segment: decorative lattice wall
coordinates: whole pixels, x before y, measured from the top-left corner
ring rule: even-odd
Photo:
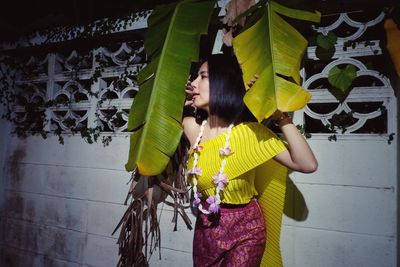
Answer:
[[[58,104],[54,107],[50,107],[46,112],[47,121],[46,130],[55,131],[69,132],[71,128],[79,130],[85,127],[101,127],[102,132],[122,132],[126,130],[127,118],[131,104],[138,89],[135,78],[140,69],[144,66],[146,59],[143,49],[143,44],[141,40],[129,42],[123,42],[84,51],[71,50],[32,56],[25,61],[25,65],[30,69],[29,75],[22,75],[16,83],[19,91],[23,93],[22,98],[18,99],[16,111],[21,121],[25,119],[26,113],[22,105],[31,102],[44,103],[51,100]]]
[[[365,20],[365,13],[344,13],[323,17],[323,22],[314,28],[315,34],[333,32],[339,36],[333,53],[329,59],[321,58],[315,45],[308,47],[304,68],[302,72],[303,84],[312,94],[312,100],[303,110],[295,113],[295,122],[304,126],[305,131],[315,134],[346,137],[359,135],[386,138],[394,132],[395,101],[393,89],[382,67],[386,64],[382,49],[382,25],[385,15],[381,13],[374,14],[372,20]],[[25,59],[25,65],[30,70],[29,77],[21,77],[17,82],[19,89],[24,91],[24,98],[20,99],[21,103],[55,101],[60,105],[46,109],[46,130],[69,133],[71,127],[78,130],[86,127],[97,128],[104,132],[122,132],[126,130],[128,112],[138,88],[134,77],[147,61],[143,48],[143,39],[134,41],[114,43],[109,45],[91,49],[62,51],[33,56]],[[357,76],[347,96],[340,96],[327,81],[329,71],[336,66],[342,67],[348,64],[354,65],[357,70]],[[346,114],[352,115],[344,122],[345,128],[330,127],[338,117],[346,120]],[[23,121],[26,116],[26,110],[16,107],[19,120]],[[213,51],[220,50],[221,40],[217,41]],[[143,24],[147,17],[143,17],[137,24]]]
[[[296,113],[296,122],[305,125],[306,132],[331,135],[332,134],[343,137],[354,136],[359,139],[359,134],[385,138],[395,131],[395,104],[394,91],[390,84],[389,79],[385,76],[383,67],[387,65],[381,48],[384,12],[378,14],[371,20],[365,22],[365,14],[352,14],[342,13],[323,19],[322,25],[314,28],[315,32],[326,35],[330,32],[334,32],[338,38],[332,58],[327,60],[318,58],[318,49],[315,45],[308,48],[307,57],[303,74],[304,81],[302,85],[312,93],[312,99],[303,111]],[[357,68],[357,75],[347,96],[340,95],[328,82],[327,78],[330,70],[336,66],[342,67],[350,63]],[[333,120],[341,116],[346,120],[346,114],[351,114],[353,118],[347,119],[345,129],[329,128]]]

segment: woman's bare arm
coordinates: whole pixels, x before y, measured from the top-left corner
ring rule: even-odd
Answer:
[[[194,144],[198,134],[200,130],[200,124],[199,126],[196,122],[196,118],[190,116],[188,117],[183,118],[182,125],[183,125],[184,133],[188,139],[192,146]]]
[[[191,116],[183,117],[182,124],[184,131],[184,133],[188,139],[192,146],[194,143],[196,138],[199,131],[200,127],[197,123],[195,117]],[[191,85],[190,81],[188,80],[185,87],[186,97],[184,107],[188,107],[193,105],[193,88]]]
[[[311,173],[317,170],[318,163],[309,145],[305,139],[300,133],[297,128],[292,122],[291,118],[287,115],[279,111],[274,114],[274,118],[280,118],[278,123],[281,130],[284,135],[286,140],[288,144],[288,150],[285,151],[275,156],[275,160],[276,160],[287,167],[295,171],[306,173]]]

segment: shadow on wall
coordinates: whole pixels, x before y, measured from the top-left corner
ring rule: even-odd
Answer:
[[[45,175],[56,175],[45,168],[35,173],[28,173],[33,167],[29,164],[24,163],[26,156],[25,145],[21,142],[17,148],[11,151],[11,155],[5,169],[5,184],[6,190],[4,206],[4,248],[3,255],[0,261],[0,266],[59,266],[60,262],[69,266],[80,265],[84,260],[84,255],[88,237],[86,232],[82,232],[80,226],[85,225],[82,221],[75,222],[76,218],[81,218],[82,208],[78,202],[72,201],[67,198],[47,195],[46,188],[40,187],[49,185]],[[54,176],[52,180],[59,183],[59,176]]]
[[[286,194],[285,199],[284,214],[290,218],[297,221],[305,221],[308,215],[308,209],[304,198],[302,194],[292,180],[288,177],[287,176],[286,185]]]
[[[38,209],[32,201],[28,201],[24,197],[24,190],[23,185],[26,179],[30,179],[32,184],[37,177],[31,177],[26,173],[21,162],[25,159],[26,153],[24,146],[20,146],[11,153],[5,173],[6,177],[6,187],[10,189],[7,193],[4,205],[4,251],[0,266],[28,266],[36,264],[40,265],[46,261],[46,257],[50,254],[62,255],[67,253],[65,244],[67,237],[64,232],[55,231],[47,226],[37,224],[37,215],[36,209]]]
[[[26,156],[26,151],[25,147],[23,147],[19,146],[16,150],[15,149],[9,159],[8,164],[9,165],[5,168],[7,172],[5,172],[8,177],[7,181],[9,181],[11,186],[14,190],[19,190],[19,186],[24,174],[22,169],[20,167],[20,163]]]
[[[24,147],[21,146],[14,150],[7,163],[6,163],[4,175],[6,176],[4,180],[5,184],[5,191],[4,189],[5,196],[4,207],[2,207],[2,211],[4,211],[4,217],[3,226],[4,231],[3,242],[4,240],[3,254],[0,263],[1,266],[22,266],[23,262],[20,261],[24,258],[17,255],[15,249],[10,250],[10,246],[14,246],[16,244],[21,244],[25,241],[22,239],[29,239],[36,238],[24,228],[19,229],[20,231],[16,232],[14,220],[17,217],[21,218],[25,214],[34,217],[34,208],[32,205],[26,206],[20,194],[20,186],[24,175],[24,171],[21,167],[20,162],[26,157],[26,152]],[[36,250],[38,246],[34,246],[29,249],[32,250]],[[33,245],[32,241],[28,244]]]
[[[3,246],[3,252],[0,263],[1,266],[19,266],[20,262],[19,261],[20,257],[12,257],[7,253],[9,244],[8,240],[12,237],[15,241],[20,242],[19,239],[26,233],[10,233],[10,225],[12,225],[9,221],[10,214],[24,214],[26,207],[24,207],[23,201],[19,193],[21,180],[24,174],[22,169],[19,164],[26,156],[26,152],[24,148],[20,147],[13,151],[13,152],[6,164],[4,174],[6,176],[4,180],[5,184],[4,192],[6,197],[8,194],[6,192],[6,188],[11,188],[16,191],[13,197],[8,197],[4,201],[4,206],[2,207],[3,217],[3,224],[2,226],[4,231],[2,236]],[[33,211],[33,207],[27,207],[29,215]]]

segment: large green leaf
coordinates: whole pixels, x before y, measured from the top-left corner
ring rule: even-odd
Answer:
[[[288,112],[294,111],[303,108],[312,96],[300,86],[300,78],[299,71],[301,62],[307,43],[304,37],[293,27],[281,18],[279,14],[289,17],[297,19],[319,22],[320,18],[320,12],[311,12],[287,8],[272,1],[263,8],[263,15],[257,22],[234,38],[233,43],[234,50],[243,71],[243,77],[245,84],[252,80],[255,74],[259,76],[257,81],[247,92],[244,98],[244,101],[250,110],[259,121],[269,117],[277,109]]]
[[[128,130],[133,131],[130,143],[129,160],[125,166],[128,171],[132,171],[137,166],[140,174],[147,176],[160,174],[165,168],[171,156],[178,145],[182,132],[181,119],[185,95],[184,86],[190,71],[191,62],[198,60],[200,35],[207,33],[209,21],[214,8],[214,1],[204,1],[186,0],[178,3],[160,6],[156,7],[148,20],[148,28],[145,38],[145,49],[152,59],[151,63],[146,66],[138,75],[139,91],[135,98],[130,111],[128,125]]]

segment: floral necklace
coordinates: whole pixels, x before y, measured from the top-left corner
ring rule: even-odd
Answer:
[[[228,177],[224,172],[225,164],[226,166],[227,157],[232,154],[232,150],[229,147],[229,140],[233,126],[233,124],[229,125],[228,129],[224,148],[220,148],[219,153],[222,158],[221,166],[219,171],[214,175],[212,176],[214,184],[216,185],[216,190],[214,196],[209,196],[206,201],[209,205],[208,210],[203,208],[200,197],[201,198],[202,194],[197,191],[197,180],[198,176],[201,176],[201,169],[197,167],[199,156],[199,151],[203,149],[199,144],[203,135],[205,126],[208,121],[204,120],[201,125],[199,134],[197,138],[193,147],[194,154],[193,155],[194,159],[192,169],[187,171],[187,175],[192,175],[193,181],[193,185],[194,199],[193,203],[202,213],[207,214],[218,213],[220,208],[221,200],[220,195],[220,191],[224,189],[228,182]]]

